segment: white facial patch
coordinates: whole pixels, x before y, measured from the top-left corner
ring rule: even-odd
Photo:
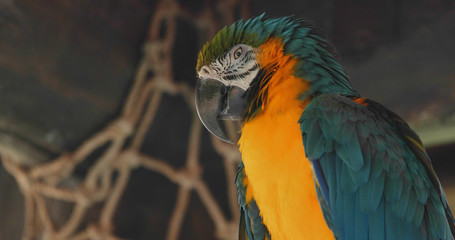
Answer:
[[[209,66],[203,66],[198,73],[199,79],[211,79],[216,80],[222,83],[226,86],[236,86],[246,91],[256,76],[260,68],[256,59],[256,49],[250,46],[243,44],[238,44],[231,48],[231,50],[212,62]]]

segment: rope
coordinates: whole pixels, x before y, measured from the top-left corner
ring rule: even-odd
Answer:
[[[233,181],[237,164],[240,158],[237,147],[225,144],[212,136],[211,141],[215,150],[223,159],[226,173],[228,198],[232,219],[227,219],[202,178],[199,157],[200,142],[202,127],[194,107],[194,89],[185,83],[178,83],[173,80],[172,55],[177,27],[177,17],[193,22],[200,32],[201,36],[213,36],[216,30],[236,19],[236,9],[245,19],[248,15],[248,1],[234,0],[220,0],[214,8],[206,7],[198,16],[181,6],[177,0],[162,0],[157,4],[157,9],[151,19],[148,36],[143,49],[144,55],[138,66],[133,85],[125,102],[120,115],[101,130],[86,140],[72,152],[66,152],[55,158],[35,166],[23,166],[18,158],[24,155],[19,153],[0,145],[0,155],[3,166],[16,180],[21,191],[24,196],[25,216],[22,239],[68,240],[120,240],[114,233],[113,217],[134,169],[143,168],[160,173],[179,186],[176,204],[168,225],[166,240],[178,239],[189,203],[191,194],[196,193],[202,201],[215,225],[215,237],[219,239],[236,239],[239,214],[235,186]],[[164,94],[175,96],[181,95],[185,100],[194,114],[189,132],[188,150],[184,167],[177,169],[162,159],[158,159],[140,152],[146,134],[154,120]],[[46,205],[45,199],[50,199],[73,203],[72,213],[63,225],[57,229],[50,215],[51,206]],[[94,151],[105,144],[109,146],[88,171],[85,179],[75,180],[72,176],[76,166],[87,158]],[[95,204],[103,204],[98,221],[83,223],[87,211]],[[70,187],[61,187],[58,183],[70,180],[74,184]],[[166,28],[165,35],[160,37],[160,28],[165,21]],[[155,74],[150,78],[146,78],[149,71]],[[202,39],[200,46],[209,39]],[[211,1],[207,0],[205,5],[210,6]],[[219,20],[216,16],[222,16],[223,20]],[[31,161],[35,156],[27,156]]]

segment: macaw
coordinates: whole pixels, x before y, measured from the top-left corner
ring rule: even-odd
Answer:
[[[240,121],[242,125],[238,144],[242,159],[235,179],[241,211],[239,239],[276,239],[280,240],[329,239],[350,240],[417,239],[455,239],[455,224],[442,187],[419,137],[402,118],[375,101],[362,97],[353,88],[346,73],[335,58],[333,47],[322,37],[317,29],[307,22],[293,17],[267,18],[263,15],[246,21],[240,20],[220,30],[200,51],[197,62],[196,108],[202,123],[214,135],[227,142],[232,142],[223,129],[222,121]]]

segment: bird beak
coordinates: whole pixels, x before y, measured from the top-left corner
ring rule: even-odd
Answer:
[[[229,139],[224,128],[224,124],[220,124],[220,120],[242,120],[242,118],[244,111],[245,102],[243,98],[245,91],[241,88],[234,86],[227,86],[221,82],[215,79],[211,79],[199,78],[196,89],[196,108],[199,116],[203,124],[210,132],[223,141],[233,144],[233,140]]]

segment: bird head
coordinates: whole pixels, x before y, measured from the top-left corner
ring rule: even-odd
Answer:
[[[288,17],[265,19],[263,13],[261,16],[245,21],[240,20],[220,30],[211,41],[205,44],[199,53],[196,69],[198,80],[196,90],[196,107],[199,117],[206,128],[213,134],[224,141],[232,143],[221,126],[220,121],[222,120],[246,122],[252,119],[267,107],[267,89],[273,76],[281,72],[280,79],[293,76],[308,82],[310,87],[301,93],[299,97],[303,100],[313,95],[326,92],[355,95],[347,76],[333,56],[333,49],[324,39],[320,37],[317,30],[305,21]],[[293,67],[284,74],[282,70],[291,65]]]

